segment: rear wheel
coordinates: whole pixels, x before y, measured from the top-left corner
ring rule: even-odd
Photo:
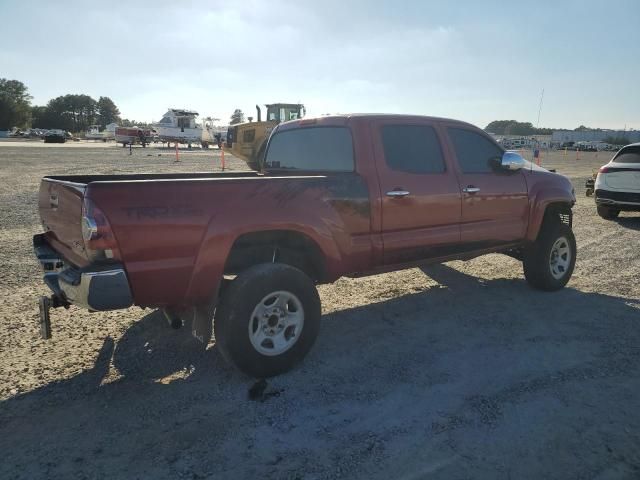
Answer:
[[[261,378],[273,376],[288,371],[306,356],[316,340],[319,331],[321,312],[320,300],[313,281],[303,272],[289,265],[273,263],[254,266],[240,273],[227,288],[221,300],[214,319],[214,333],[217,345],[224,357],[246,374]]]
[[[545,222],[534,244],[525,251],[523,262],[525,278],[532,287],[546,291],[554,291],[563,288],[569,280],[574,269],[576,258],[576,244],[574,235],[570,227],[556,220],[550,220]]]
[[[598,205],[597,207],[597,211],[598,215],[604,219],[613,219],[617,218],[620,212],[620,210],[606,206]]]

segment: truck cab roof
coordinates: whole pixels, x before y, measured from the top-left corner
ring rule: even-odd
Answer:
[[[314,125],[323,126],[342,126],[363,121],[367,122],[389,120],[389,119],[402,120],[409,122],[416,121],[431,121],[440,123],[445,122],[448,124],[455,124],[470,127],[475,129],[476,127],[466,122],[442,117],[427,116],[419,115],[397,114],[365,113],[350,113],[348,114],[340,114],[311,117],[284,122],[278,126],[278,130],[290,129]]]

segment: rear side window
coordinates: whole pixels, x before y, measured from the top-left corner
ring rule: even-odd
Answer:
[[[271,138],[265,160],[265,166],[269,169],[288,169],[314,171],[328,171],[345,172],[354,170],[353,148],[351,132],[347,127],[306,127],[278,132]]]
[[[623,148],[618,154],[614,157],[613,162],[618,163],[636,163],[640,164],[640,145],[638,146],[631,146]]]
[[[382,127],[382,140],[386,162],[389,167],[394,170],[412,173],[441,173],[445,171],[445,165],[439,140],[434,129],[430,126],[410,125],[387,125]]]
[[[502,149],[482,135],[469,130],[456,128],[448,128],[448,134],[453,144],[458,163],[461,169],[465,173],[486,173],[494,171],[494,165],[499,164],[501,158],[503,153]]]

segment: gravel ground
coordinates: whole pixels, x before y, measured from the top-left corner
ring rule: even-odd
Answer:
[[[528,289],[518,262],[501,254],[358,279],[344,279],[320,288],[324,314],[320,339],[304,363],[289,374],[272,379],[254,401],[248,397],[254,382],[225,365],[215,347],[198,351],[187,330],[172,331],[156,312],[137,309],[91,314],[76,308],[52,311],[53,339],[45,342],[38,337],[36,299],[47,292],[31,251],[31,235],[40,230],[35,197],[41,175],[55,173],[157,171],[202,171],[220,167],[219,151],[182,151],[179,164],[170,151],[156,148],[127,150],[103,144],[50,145],[0,141],[0,237],[1,247],[0,367],[0,478],[154,478],[364,478],[477,478],[640,478],[640,354],[639,215],[625,213],[614,223],[597,218],[592,200],[584,197],[584,179],[609,156],[551,154],[544,164],[572,178],[578,197],[574,218],[579,257],[573,278],[565,290],[549,294]],[[226,156],[231,168],[244,164]]]

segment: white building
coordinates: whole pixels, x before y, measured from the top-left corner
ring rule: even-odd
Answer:
[[[561,130],[553,132],[551,140],[554,143],[558,143],[560,144],[570,142],[602,142],[608,137],[623,137],[628,139],[631,143],[640,142],[640,131],[636,130],[596,130],[582,131]]]

